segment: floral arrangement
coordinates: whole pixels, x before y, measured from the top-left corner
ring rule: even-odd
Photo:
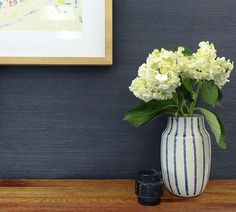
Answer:
[[[222,94],[221,89],[229,80],[230,73],[233,69],[233,62],[222,57],[217,56],[217,52],[213,44],[208,42],[203,41],[199,43],[199,47],[195,53],[184,47],[178,47],[170,51],[162,48],[161,50],[155,49],[148,57],[145,63],[140,66],[138,72],[138,76],[133,80],[129,90],[138,98],[145,102],[127,113],[126,114],[124,119],[134,126],[138,127],[159,116],[165,114],[177,117],[178,116],[186,116],[190,117],[194,116],[195,111],[199,111],[204,116],[212,131],[216,139],[218,145],[222,148],[226,148],[225,139],[225,128],[216,113],[209,109],[205,108],[197,107],[197,103],[200,96],[201,96],[202,100],[213,107],[220,106],[220,102],[222,99]]]

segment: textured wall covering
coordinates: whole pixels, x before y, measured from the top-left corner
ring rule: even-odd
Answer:
[[[174,44],[182,44],[194,49],[200,40],[209,40],[215,43],[220,53],[236,61],[236,1],[232,0],[200,0],[196,1],[182,0],[175,1],[167,0],[114,0],[114,66],[106,67],[0,67],[0,178],[86,178],[133,177],[139,169],[152,167],[159,168],[159,155],[160,135],[165,127],[166,118],[159,119],[140,129],[136,129],[121,121],[123,114],[139,102],[129,93],[127,88],[132,80],[136,75],[137,68],[152,49],[163,47],[169,48]],[[213,141],[212,169],[211,178],[236,178],[236,99],[236,73],[232,73],[231,82],[223,91],[224,95],[223,107],[218,110],[228,130],[228,149],[224,151],[220,150]]]

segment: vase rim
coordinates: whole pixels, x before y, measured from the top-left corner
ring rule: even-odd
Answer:
[[[176,116],[178,117],[172,116],[167,116],[171,118],[181,119],[188,118],[186,119],[197,118],[204,118],[204,116],[200,114],[193,114],[193,116],[188,116],[188,114],[185,114],[185,116]]]

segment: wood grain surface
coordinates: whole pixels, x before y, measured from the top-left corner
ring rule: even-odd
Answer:
[[[176,211],[236,211],[236,180],[214,180],[210,181],[205,192],[200,196],[193,198],[183,198],[175,197],[165,190],[165,194],[162,199],[162,203],[158,206],[152,207],[142,206],[137,203],[137,199],[134,193],[134,180],[0,180],[0,211],[9,212],[33,212],[37,211],[44,212],[66,212],[89,211],[101,212],[106,211]]]

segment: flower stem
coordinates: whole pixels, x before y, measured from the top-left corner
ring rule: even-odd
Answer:
[[[183,107],[180,111],[181,114],[184,118],[185,115],[183,109]]]
[[[197,88],[195,94],[194,92],[193,100],[194,100],[191,104],[189,111],[189,116],[192,117],[193,115],[193,113],[195,109],[196,105],[199,95],[200,90],[202,85],[202,81],[199,81],[197,85]]]
[[[189,106],[188,108],[186,101],[185,104],[186,105],[184,105],[186,109],[188,114],[189,114],[190,110]]]

